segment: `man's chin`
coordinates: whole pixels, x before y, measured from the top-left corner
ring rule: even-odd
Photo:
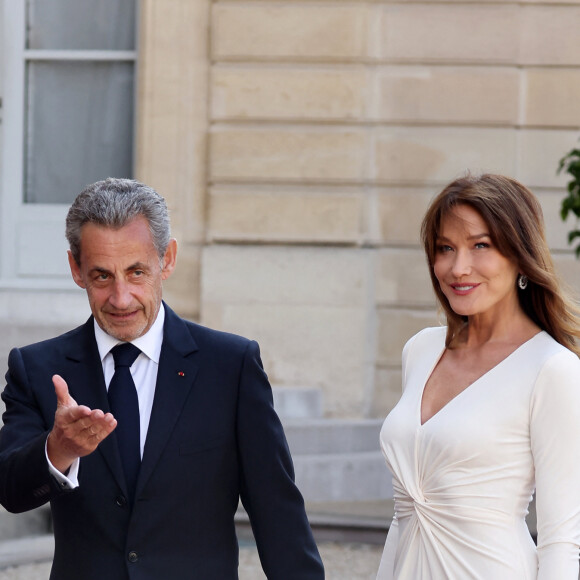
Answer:
[[[103,323],[99,325],[107,334],[120,341],[129,342],[136,339],[144,333],[146,326],[141,324],[117,322],[118,323],[112,323],[108,321],[98,321]]]

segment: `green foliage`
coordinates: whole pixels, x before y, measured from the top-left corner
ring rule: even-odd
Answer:
[[[580,217],[580,148],[575,148],[570,151],[560,160],[557,172],[559,175],[563,170],[571,176],[567,186],[568,195],[562,201],[560,214],[563,221],[567,219],[571,211],[576,217],[576,227],[568,233],[568,243],[571,244],[578,238],[580,238],[580,229],[578,228]],[[580,257],[580,244],[575,247],[576,258]]]

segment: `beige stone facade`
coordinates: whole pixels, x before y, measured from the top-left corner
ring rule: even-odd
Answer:
[[[229,0],[142,0],[138,98],[137,175],[169,198],[181,264],[166,289],[168,300],[182,313],[211,326],[253,337],[261,343],[265,366],[274,385],[317,387],[323,392],[325,414],[330,417],[381,417],[394,405],[400,389],[400,352],[405,340],[422,327],[439,322],[419,242],[419,223],[430,198],[448,181],[467,170],[502,172],[520,179],[535,191],[544,206],[549,241],[563,274],[572,285],[580,285],[580,267],[566,246],[566,229],[557,215],[565,178],[555,176],[557,161],[580,137],[580,1],[497,1]]]

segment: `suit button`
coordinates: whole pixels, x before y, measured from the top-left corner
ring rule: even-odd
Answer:
[[[127,500],[124,496],[120,495],[116,497],[115,502],[117,506],[122,507],[126,506],[127,502]]]
[[[128,555],[128,560],[132,563],[134,563],[138,561],[138,555],[135,551],[131,551]]]

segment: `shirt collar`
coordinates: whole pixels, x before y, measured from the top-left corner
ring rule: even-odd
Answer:
[[[163,332],[165,313],[163,302],[159,309],[156,319],[150,329],[143,335],[130,342],[138,347],[149,359],[158,364],[163,340]],[[101,363],[113,347],[122,342],[106,333],[98,324],[94,318],[94,331],[101,361]]]

